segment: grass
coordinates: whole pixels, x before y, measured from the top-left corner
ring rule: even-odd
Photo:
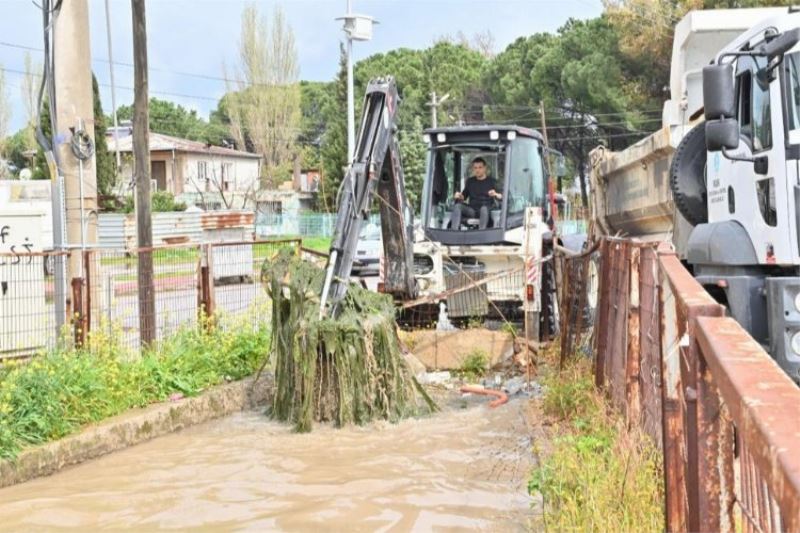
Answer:
[[[465,356],[461,364],[458,372],[465,379],[474,381],[482,377],[488,369],[489,363],[489,358],[485,351],[477,349],[475,349]]]
[[[158,250],[153,253],[153,260],[156,265],[189,263],[196,263],[199,258],[199,249],[196,245],[192,247],[168,249],[164,249]],[[126,255],[103,256],[101,252],[100,265],[124,265],[131,268],[135,267],[139,263],[136,254]]]
[[[304,237],[302,241],[302,245],[307,248],[309,248],[319,252],[328,253],[330,249],[331,241],[331,237]]]
[[[234,328],[187,327],[140,357],[127,357],[118,342],[122,334],[102,328],[91,334],[87,348],[80,350],[57,350],[35,358],[27,363],[7,364],[0,368],[0,458],[13,458],[25,447],[55,440],[77,431],[84,425],[102,420],[130,409],[165,400],[175,393],[191,397],[212,386],[251,375],[265,359],[269,344],[269,332],[265,326],[256,327],[238,322]]]
[[[593,386],[588,360],[572,361],[561,373],[554,373],[542,379],[546,391],[541,405],[545,416],[554,422],[551,446],[546,450],[537,450],[542,460],[531,476],[528,487],[531,494],[540,493],[543,499],[542,527],[555,531],[663,531],[663,493],[660,454],[648,437],[636,429],[628,430],[622,418],[613,412],[603,396]]]

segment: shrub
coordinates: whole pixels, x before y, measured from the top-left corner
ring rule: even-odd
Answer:
[[[22,447],[57,439],[74,432],[87,423],[96,422],[129,409],[164,400],[176,392],[191,396],[225,381],[237,380],[253,373],[268,355],[269,333],[265,326],[258,327],[238,323],[236,327],[224,328],[187,327],[140,357],[126,357],[124,348],[116,341],[123,336],[102,326],[92,333],[85,350],[57,350],[37,357],[25,364],[7,364],[0,373],[0,458],[14,457]]]

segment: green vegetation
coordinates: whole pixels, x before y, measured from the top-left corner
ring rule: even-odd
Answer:
[[[188,208],[185,203],[176,201],[174,195],[168,191],[158,190],[153,192],[151,196],[152,202],[151,206],[152,212],[179,212],[184,211]],[[131,195],[126,197],[123,209],[123,213],[133,213],[135,208],[134,197]]]
[[[180,331],[140,357],[128,357],[119,342],[122,337],[119,331],[108,333],[105,327],[92,332],[86,350],[57,350],[37,357],[27,363],[9,364],[0,367],[0,458],[13,458],[24,447],[54,440],[75,432],[88,423],[96,422],[130,409],[165,400],[175,393],[192,396],[212,386],[251,375],[265,360],[270,334],[265,326],[255,327],[246,322],[236,322],[225,328],[188,327]]]
[[[663,489],[660,454],[648,438],[636,429],[628,430],[620,416],[613,414],[605,399],[593,386],[588,359],[572,362],[560,373],[554,373],[544,379],[545,395],[542,404],[544,414],[554,422],[552,444],[549,449],[536,451],[542,457],[540,466],[532,473],[528,487],[531,493],[540,493],[543,498],[543,528],[555,531],[583,531],[654,532],[663,530]]]
[[[395,421],[405,417],[434,410],[435,406],[410,373],[401,352],[394,319],[394,306],[390,297],[368,291],[354,285],[350,286],[337,317],[319,317],[319,298],[324,272],[310,263],[299,261],[289,250],[282,250],[274,260],[263,265],[262,280],[272,301],[272,351],[275,368],[275,389],[272,405],[276,419],[293,423],[298,431],[310,431],[315,421],[330,421],[339,426],[351,423],[361,424],[377,419]]]
[[[195,264],[199,258],[199,247],[195,246],[193,247],[167,248],[158,250],[152,254],[155,266],[162,265],[168,265],[190,263]],[[123,265],[130,268],[135,268],[139,262],[135,255],[101,255],[100,261],[102,265]]]
[[[489,362],[489,358],[485,351],[477,349],[469,353],[463,360],[459,369],[459,373],[464,379],[471,380],[476,380],[482,377],[488,369]]]
[[[328,253],[330,249],[331,241],[331,237],[304,237],[302,241],[302,246],[319,252]]]

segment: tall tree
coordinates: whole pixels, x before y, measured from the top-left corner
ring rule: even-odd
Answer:
[[[419,212],[422,189],[426,167],[426,161],[427,145],[423,142],[422,135],[423,128],[420,117],[416,117],[412,127],[399,132],[399,144],[403,166],[405,185],[410,205],[415,212]]]
[[[344,176],[344,168],[347,163],[347,129],[346,118],[347,96],[346,71],[346,56],[344,47],[340,44],[340,55],[338,75],[332,86],[332,97],[324,108],[323,113],[326,119],[326,128],[322,138],[321,147],[321,154],[323,175],[321,183],[321,204],[326,211],[335,211],[338,190]]]
[[[4,160],[7,156],[7,150],[6,146],[7,142],[8,126],[11,116],[11,110],[5,84],[5,75],[0,64],[0,178],[5,178],[9,172],[7,165]]]
[[[231,96],[229,108],[241,128],[257,152],[263,156],[263,173],[262,186],[273,186],[290,175],[293,161],[296,156],[296,145],[300,124],[300,89],[298,83],[298,65],[294,34],[281,9],[276,7],[270,20],[260,14],[254,3],[244,7],[242,15],[240,43],[236,85],[237,93]],[[242,132],[231,132],[238,135]]]
[[[29,52],[26,52],[24,58],[24,72],[20,87],[20,94],[25,112],[25,124],[23,138],[25,142],[25,150],[35,150],[37,146],[35,136],[35,125],[37,112],[38,94],[43,67],[41,62],[34,62]]]
[[[220,144],[221,138],[219,130],[215,130],[203,118],[198,115],[196,110],[187,109],[180,105],[172,102],[151,97],[149,102],[150,116],[149,123],[150,131],[176,137],[216,144]],[[117,112],[119,120],[131,120],[133,115],[133,106],[125,105],[119,107]]]
[[[112,195],[116,182],[116,173],[114,157],[108,150],[106,139],[106,118],[103,112],[99,91],[98,83],[96,77],[92,75],[93,95],[94,128],[95,146],[95,155],[97,187],[99,195]]]

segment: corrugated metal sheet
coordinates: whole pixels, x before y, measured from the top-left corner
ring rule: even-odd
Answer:
[[[169,244],[168,239],[183,237],[187,237],[189,242],[201,242],[202,239],[201,212],[171,212],[169,213],[155,213],[152,220],[153,236],[153,245]]]
[[[124,248],[126,243],[125,233],[126,225],[126,215],[113,213],[101,213],[98,218],[98,244],[102,247]]]
[[[201,214],[201,224],[203,230],[208,230],[234,228],[244,227],[252,230],[255,220],[255,213],[252,211],[213,211],[209,212],[205,212]]]
[[[224,211],[208,213],[197,211],[154,213],[152,219],[153,241],[154,246],[174,243],[177,239],[189,243],[214,242],[249,239],[253,232],[254,215],[252,212]],[[136,247],[136,233],[135,216],[131,214],[100,214],[98,226],[98,238],[100,246],[131,249]],[[234,236],[223,232],[229,229],[238,229]]]

